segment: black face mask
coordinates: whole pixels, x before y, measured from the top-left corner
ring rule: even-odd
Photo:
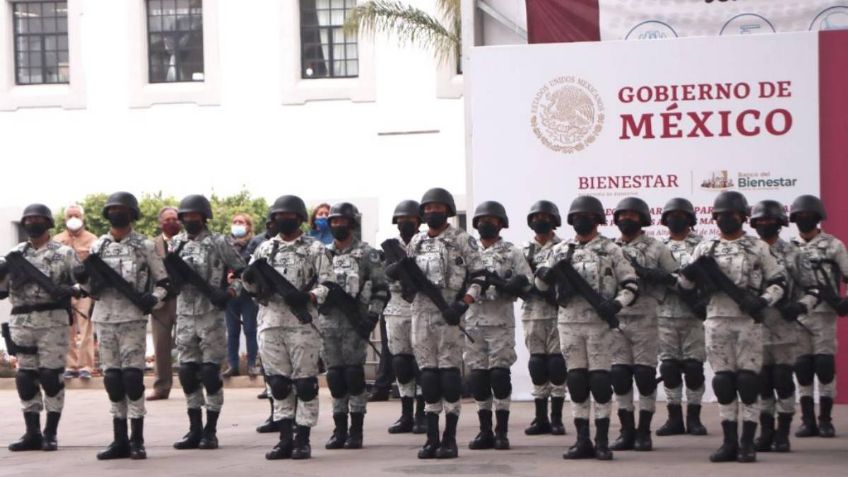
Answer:
[[[477,228],[481,239],[488,240],[494,239],[498,236],[500,229],[497,225],[489,223],[480,223]]]
[[[183,226],[186,231],[189,235],[194,236],[200,233],[203,229],[205,225],[203,221],[198,221],[192,220],[190,221],[184,221]]]
[[[796,225],[798,229],[801,233],[807,233],[811,232],[817,228],[818,224],[817,218],[811,217],[800,217],[796,219]]]
[[[531,228],[536,234],[541,235],[545,235],[549,233],[553,230],[553,226],[552,222],[544,220],[537,221],[531,222]]]
[[[640,223],[636,221],[629,219],[618,220],[617,226],[622,234],[625,235],[630,236],[634,235],[640,231],[641,227]]]
[[[671,216],[667,218],[666,223],[667,227],[672,234],[680,234],[686,231],[689,226],[690,228],[690,219],[687,217],[675,216]]]
[[[120,229],[126,227],[130,224],[130,217],[129,213],[125,212],[109,212],[107,215],[107,219],[112,227]]]
[[[293,233],[300,227],[300,223],[299,219],[295,218],[280,218],[275,221],[275,225],[276,231],[284,235],[289,235]]]
[[[780,231],[781,225],[776,223],[771,224],[761,224],[756,226],[755,229],[758,235],[763,239],[770,239],[777,236]]]
[[[573,220],[573,228],[577,235],[585,236],[592,232],[596,226],[596,222],[591,217],[581,216],[576,216]]]
[[[28,223],[24,225],[24,229],[28,237],[33,238],[39,237],[45,233],[49,228],[49,225],[45,223]]]
[[[733,235],[739,232],[742,227],[742,223],[735,217],[731,215],[722,215],[717,218],[716,223],[718,227],[722,234],[727,235]]]
[[[333,237],[337,240],[342,241],[346,240],[350,235],[350,229],[347,227],[331,227],[331,233]]]
[[[447,221],[447,214],[442,212],[432,212],[424,214],[424,219],[428,226],[433,229],[439,229],[445,225]]]
[[[404,241],[407,242],[418,232],[418,225],[413,222],[398,222],[397,226],[401,236]]]

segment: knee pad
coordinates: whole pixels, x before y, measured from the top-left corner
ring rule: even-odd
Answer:
[[[505,399],[510,397],[512,390],[510,369],[506,368],[493,368],[490,370],[491,386],[494,397],[498,399]]]
[[[39,382],[47,397],[55,397],[64,387],[64,383],[62,377],[64,370],[63,368],[39,368],[38,372],[39,374]]]
[[[318,381],[316,377],[310,377],[306,378],[295,379],[295,383],[296,395],[299,400],[306,402],[312,401],[318,394]]]
[[[793,370],[791,366],[787,365],[775,365],[773,373],[773,386],[776,391],[779,398],[784,399],[788,398],[794,395],[795,391],[795,384],[793,378]]]
[[[190,362],[186,363],[181,363],[178,371],[179,380],[185,394],[191,394],[195,392],[199,389],[201,383],[199,377],[200,365],[197,363]]]
[[[476,401],[486,401],[491,398],[491,387],[490,374],[489,370],[478,369],[469,371],[467,381],[467,385],[471,393]]]
[[[795,364],[795,374],[799,384],[802,386],[809,386],[813,385],[815,374],[815,359],[813,355],[802,355],[797,358]]]
[[[730,371],[722,371],[716,373],[713,378],[712,383],[713,390],[719,403],[722,404],[731,404],[736,398],[736,377],[734,373]]]
[[[123,368],[122,373],[124,390],[128,399],[135,402],[143,397],[145,389],[143,379],[143,370],[136,368]]]
[[[653,367],[641,365],[636,365],[634,368],[634,377],[638,391],[643,396],[648,396],[653,394],[656,390],[657,386],[656,369]]]
[[[223,386],[223,382],[220,373],[220,365],[212,363],[202,363],[200,371],[200,377],[205,389],[208,394],[213,394],[218,392]]]
[[[590,392],[590,382],[588,369],[570,369],[567,374],[566,384],[572,401],[578,403],[583,403],[588,399]]]
[[[764,399],[772,398],[775,387],[774,378],[775,365],[763,365],[760,374],[760,379],[761,397]]]
[[[761,386],[760,383],[760,378],[758,374],[749,370],[741,370],[736,373],[736,384],[740,400],[745,404],[748,405],[754,404],[757,400]]]
[[[122,369],[110,368],[104,371],[103,378],[104,386],[110,401],[113,402],[122,402],[126,395],[124,384]]]
[[[267,377],[268,386],[274,399],[281,401],[287,398],[291,393],[293,384],[292,380],[288,377],[280,375],[272,375]],[[329,372],[328,374],[328,383],[329,381]]]
[[[38,373],[36,370],[28,369],[19,369],[16,374],[16,386],[19,397],[23,401],[27,401],[32,399],[37,395],[39,390],[38,383]]]
[[[438,369],[432,368],[425,368],[421,370],[419,377],[422,395],[425,401],[426,402],[432,404],[439,402],[442,397],[440,378]]]
[[[535,385],[543,385],[549,382],[549,370],[547,362],[547,356],[543,354],[531,354],[528,364],[528,368],[532,383]]]
[[[347,395],[348,391],[343,367],[332,367],[327,370],[326,378],[329,389],[333,398],[340,399]]]
[[[631,392],[633,383],[633,371],[631,367],[627,365],[613,365],[610,371],[612,387],[617,395],[624,395]]]
[[[663,379],[665,386],[669,388],[675,389],[681,386],[683,382],[683,369],[680,362],[676,360],[663,360],[660,364],[659,369],[660,375]]]
[[[607,371],[596,370],[590,372],[589,375],[590,387],[592,395],[597,403],[604,404],[610,402],[613,393],[612,388],[612,378],[611,373]]]
[[[365,374],[363,366],[347,366],[345,369],[345,381],[349,395],[358,395],[364,392],[366,387],[365,378]]]
[[[690,359],[686,359],[683,364],[683,369],[685,377],[686,388],[694,390],[701,389],[705,382],[704,365],[701,361]]]
[[[415,363],[413,355],[400,354],[392,356],[392,363],[394,372],[397,379],[400,384],[406,384],[412,381],[415,376]]]
[[[560,386],[565,383],[567,374],[567,366],[564,358],[561,353],[555,353],[557,354],[548,355],[547,360],[549,381],[556,386]]]
[[[447,368],[443,369],[439,369],[440,381],[442,393],[442,397],[448,402],[456,402],[460,400],[462,389],[462,382],[460,372],[458,368]]]
[[[833,355],[818,354],[814,356],[815,368],[815,373],[821,384],[829,384],[834,380],[835,374],[835,363]]]

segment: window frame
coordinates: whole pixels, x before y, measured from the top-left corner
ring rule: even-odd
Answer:
[[[147,62],[148,76],[147,80],[148,84],[198,83],[205,81],[206,72],[205,51],[205,32],[203,23],[204,19],[204,2],[200,0],[201,10],[200,14],[201,26],[199,31],[201,43],[200,51],[201,55],[200,62],[201,69],[200,73],[204,75],[202,80],[195,80],[191,78],[171,81],[166,80],[162,81],[154,81],[153,76],[153,69],[154,65],[151,60],[152,53],[151,50],[152,43],[151,39],[154,34],[173,37],[177,37],[183,34],[189,34],[196,33],[198,30],[179,30],[167,31],[161,30],[155,33],[151,29],[151,16],[150,2],[155,0],[145,0],[145,22]],[[174,67],[178,75],[180,75],[179,68],[181,64],[178,54]],[[158,15],[159,18],[167,17],[172,15]],[[178,14],[174,13],[173,17],[178,18]],[[194,16],[189,12],[189,17]],[[189,8],[191,11],[191,6],[189,3]]]
[[[300,57],[300,75],[302,80],[331,79],[347,79],[359,77],[359,37],[355,38],[354,42],[348,42],[346,36],[342,30],[342,41],[338,43],[334,42],[334,30],[343,28],[344,22],[341,26],[332,23],[333,12],[341,10],[343,14],[343,20],[346,20],[348,11],[356,6],[355,0],[352,7],[347,6],[350,0],[343,0],[341,9],[332,7],[332,0],[328,0],[329,8],[318,8],[317,3],[314,9],[317,21],[317,17],[320,12],[327,12],[330,19],[330,25],[322,25],[318,23],[314,25],[304,25],[303,15],[310,10],[304,8],[304,0],[297,0],[299,13]],[[314,48],[322,49],[321,35],[322,31],[326,31],[328,40],[327,47],[328,57],[321,60],[327,64],[328,74],[324,76],[306,76],[306,67],[305,46],[304,41],[305,31],[317,33],[318,43],[308,43]],[[342,59],[334,59],[335,46],[340,46],[344,48],[345,54]],[[336,76],[334,63],[338,61],[343,63],[345,74]],[[348,65],[349,61],[355,61],[357,71],[355,75],[348,74]],[[347,50],[350,45],[356,46],[357,56],[353,58],[348,58]],[[311,0],[316,3],[320,0]]]
[[[14,81],[16,86],[59,85],[69,85],[71,80],[70,69],[70,47],[68,27],[68,0],[33,0],[27,1],[15,0],[10,2],[11,6],[13,56],[14,66]],[[65,22],[65,31],[44,32],[34,33],[30,32],[26,33],[19,32],[18,23],[15,16],[16,7],[27,4],[49,4],[64,4],[66,9]],[[42,82],[29,82],[23,83],[19,81],[19,73],[22,67],[19,62],[19,55],[18,42],[19,38],[39,38],[41,45],[39,52],[41,59],[40,71]],[[68,68],[67,81],[44,81],[47,77],[46,49],[46,36],[60,36],[64,33],[68,50],[51,50],[57,55],[56,76],[59,77],[59,71],[58,53],[65,52],[68,56]],[[31,71],[36,68],[27,65],[26,70]],[[27,54],[34,53],[30,49],[22,51]],[[28,73],[29,78],[33,76]],[[51,17],[55,19],[59,17]]]

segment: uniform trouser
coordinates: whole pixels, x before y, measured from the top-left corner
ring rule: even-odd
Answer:
[[[464,341],[464,336],[457,326],[453,326],[446,324],[439,310],[414,310],[412,320],[412,341],[416,361],[420,370],[431,369],[454,369],[458,370],[462,368],[462,356]],[[427,402],[425,406],[425,412],[434,413],[439,413],[443,410],[447,413],[459,414],[461,409],[461,403],[459,399],[452,401],[442,399],[434,403]]]
[[[515,327],[497,326],[469,326],[466,331],[474,340],[474,344],[466,338],[464,357],[465,364],[470,371],[479,370],[490,370],[496,368],[509,369],[516,360],[515,343]],[[494,403],[494,409],[498,411],[510,409],[511,398],[511,394],[502,398],[490,396],[486,401],[475,401],[479,410],[492,410]]]
[[[323,341],[321,351],[321,355],[327,369],[364,366],[366,359],[366,343],[346,319],[336,323],[330,327],[322,326]],[[333,397],[333,413],[366,413],[367,395],[363,387],[362,391],[356,394],[347,393],[339,397]]]
[[[101,367],[105,373],[111,370],[135,369],[140,371],[137,376],[142,379],[142,383],[134,383],[142,388],[141,396],[133,400],[125,394],[119,401],[111,401],[111,412],[114,417],[120,419],[145,417],[145,402],[143,392],[143,372],[145,368],[146,336],[146,321],[132,321],[119,323],[105,323],[99,322],[95,324],[99,338],[100,359]]]
[[[764,346],[763,372],[776,366],[783,366],[791,369],[795,361],[796,343],[783,343],[781,344],[769,344]],[[781,398],[775,395],[775,390],[770,388],[768,396],[761,396],[761,413],[773,415],[775,411],[780,414],[794,414],[796,401],[794,392],[785,398]],[[792,374],[788,373],[787,377],[790,382],[786,385],[792,384],[794,387],[794,382],[792,382]],[[763,378],[773,382],[774,377],[768,377],[764,376]]]
[[[385,315],[385,321],[387,326],[388,348],[393,356],[402,355],[409,355],[414,356],[414,352],[412,342],[412,319],[411,315]],[[416,396],[416,382],[414,379],[406,383],[400,383],[398,380],[398,389],[401,397],[407,397],[411,398]]]
[[[73,316],[73,323],[69,331],[69,343],[65,363],[65,368],[73,371],[82,370],[91,371],[95,364],[94,360],[95,356],[94,326],[90,319],[92,310],[92,298],[72,298]],[[79,345],[77,345],[77,340],[79,334]]]
[[[612,361],[611,349],[614,341],[612,333],[607,324],[599,320],[597,323],[577,323],[559,322],[558,327],[562,353],[569,368],[569,373],[581,370],[610,372]],[[588,396],[584,401],[577,402],[573,394],[571,396],[573,416],[576,419],[589,419],[591,412],[591,404]],[[595,402],[595,419],[609,418],[611,411],[611,401],[604,403]]]
[[[13,342],[20,346],[28,347],[33,346],[37,347],[37,354],[28,354],[18,353],[17,358],[18,373],[23,371],[39,373],[41,369],[58,375],[58,392],[49,394],[45,388],[44,397],[39,387],[31,398],[20,400],[23,412],[41,412],[44,408],[48,412],[62,412],[65,392],[61,374],[64,370],[65,358],[68,348],[68,333],[67,326],[60,326],[45,328],[17,327],[12,325],[10,334]]]
[[[658,338],[658,327],[656,317],[647,315],[619,315],[620,325],[619,330],[613,332],[613,348],[612,365],[623,365],[628,366],[632,369],[636,365],[656,368],[657,362]],[[655,412],[656,403],[656,391],[655,386],[653,392],[646,394],[639,393],[639,410],[644,411]],[[623,394],[616,393],[616,400],[620,410],[634,411],[633,394],[633,386],[629,391]]]
[[[739,317],[712,317],[707,319],[705,323],[705,337],[708,362],[713,370],[717,374],[724,372],[736,375],[742,370],[759,376],[762,367],[763,357],[763,332],[762,325],[756,323],[748,316]],[[719,403],[720,416],[723,421],[737,421],[741,406],[741,420],[755,422],[759,419],[760,407],[757,399],[750,403],[739,403],[736,395],[726,404]]]
[[[180,365],[190,363],[220,365],[224,360],[226,352],[226,332],[224,315],[222,311],[216,310],[202,315],[178,315],[177,322],[177,336],[176,341]],[[187,405],[188,409],[198,409],[206,405],[208,410],[220,412],[224,402],[223,386],[215,392],[207,395],[204,400],[204,386],[199,386],[195,391],[186,394]]]
[[[283,399],[273,399],[273,420],[278,421],[285,419],[293,419],[297,425],[313,427],[317,424],[320,401],[316,398],[306,401],[297,399],[296,384],[297,380],[309,378],[317,378],[318,372],[319,351],[321,347],[321,338],[316,330],[310,325],[295,324],[297,325],[264,328],[260,331],[258,337],[259,352],[266,376],[283,376],[295,383]]]
[[[831,313],[814,313],[800,317],[799,321],[807,328],[797,331],[798,341],[796,353],[798,357],[803,356],[826,355],[835,356],[837,347],[836,334],[836,315]],[[828,383],[819,383],[818,392],[820,397],[835,397],[835,379]],[[799,386],[799,395],[803,397],[808,396],[812,397],[814,393],[814,384]]]
[[[176,322],[176,299],[172,299],[165,302],[161,308],[152,312],[151,317],[151,332],[154,350],[155,362],[155,380],[153,386],[155,393],[164,397],[169,396],[173,383],[172,349],[174,348],[174,338],[173,334]]]
[[[670,318],[658,317],[659,361],[672,360],[682,363],[689,360],[704,363],[706,359],[704,325],[702,321],[696,318]],[[672,388],[664,384],[668,404],[681,404],[683,397],[683,385]],[[706,386],[702,385],[697,389],[686,388],[686,399],[688,404],[701,405]]]
[[[559,336],[559,332],[556,318],[536,320],[523,320],[522,322],[526,347],[531,355],[536,354],[547,355],[558,354],[562,353]],[[548,382],[540,385],[533,384],[533,388],[531,392],[534,399],[546,399],[549,397],[561,398],[565,396],[566,387],[565,384],[557,385]]]

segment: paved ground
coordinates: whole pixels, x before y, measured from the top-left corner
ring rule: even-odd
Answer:
[[[346,477],[396,475],[501,475],[520,476],[589,475],[603,471],[603,477],[648,475],[655,476],[694,477],[707,475],[788,476],[816,477],[846,475],[848,467],[848,406],[836,406],[836,426],[843,436],[828,440],[818,438],[793,441],[794,452],[788,455],[761,454],[758,464],[709,464],[706,457],[720,442],[716,407],[708,406],[703,415],[712,435],[705,437],[654,438],[656,451],[649,453],[618,452],[610,463],[592,461],[566,462],[561,459],[561,453],[574,439],[573,426],[568,425],[568,436],[526,437],[521,430],[532,418],[532,403],[514,403],[510,451],[469,451],[465,445],[476,433],[476,417],[472,402],[465,403],[459,434],[461,445],[460,458],[452,461],[419,461],[414,456],[424,437],[411,435],[391,436],[384,430],[398,416],[399,401],[371,404],[366,421],[366,448],[359,451],[327,451],[322,447],[331,430],[328,393],[322,389],[320,425],[313,432],[313,459],[309,461],[266,461],[262,454],[276,443],[276,436],[255,434],[254,427],[266,417],[267,404],[255,398],[257,389],[226,389],[226,402],[220,424],[219,436],[222,447],[216,451],[176,451],[171,446],[187,429],[184,404],[179,392],[171,400],[149,403],[147,429],[148,460],[139,462],[125,461],[100,462],[95,459],[95,452],[111,439],[111,419],[107,412],[107,398],[103,390],[77,389],[69,392],[59,435],[60,451],[53,453],[34,452],[11,454],[5,448],[5,444],[21,435],[22,425],[16,393],[10,390],[0,390],[0,442],[0,476],[32,476],[59,475],[63,477],[104,475],[145,476],[169,474],[183,476],[256,476],[274,473],[295,476],[320,476],[341,474]],[[661,410],[658,421],[665,417]]]

